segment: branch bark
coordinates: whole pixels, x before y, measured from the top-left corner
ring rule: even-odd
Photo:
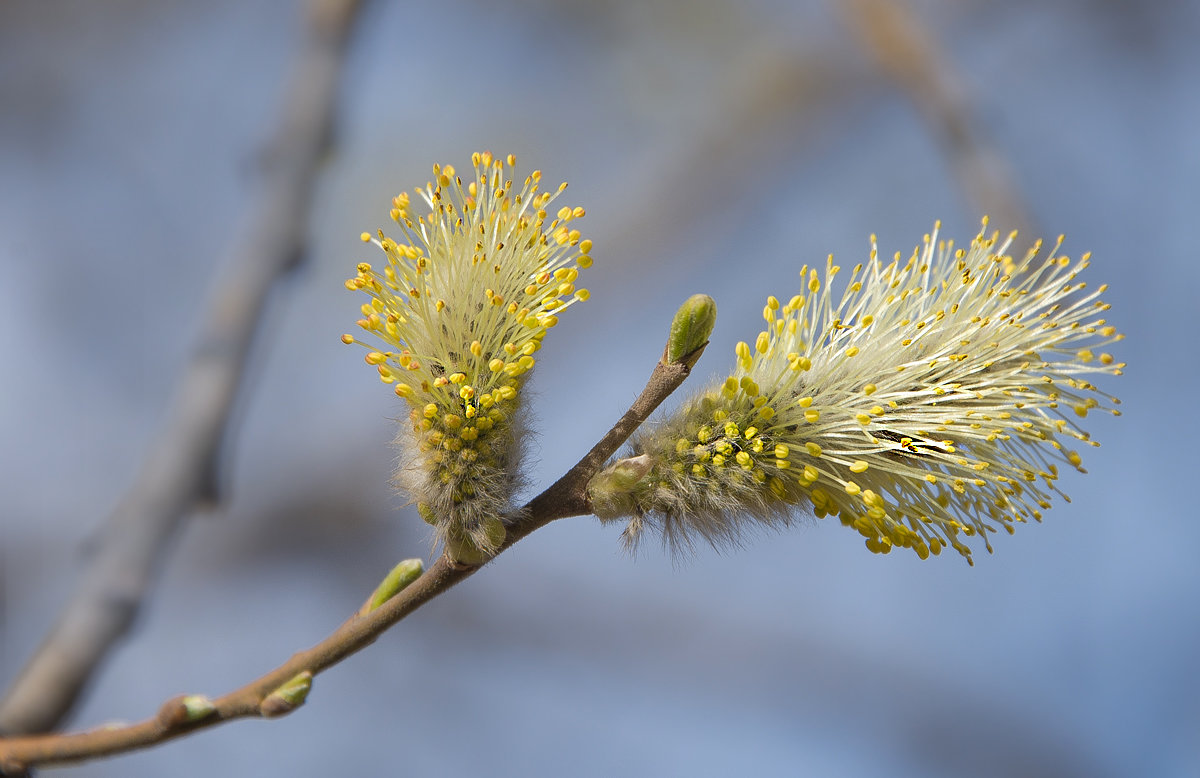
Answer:
[[[188,710],[188,696],[169,699],[154,717],[132,725],[73,733],[0,738],[0,774],[17,774],[32,766],[79,761],[148,747],[236,718],[273,716],[288,712],[301,704],[278,706],[277,690],[299,677],[309,678],[373,643],[388,629],[417,608],[474,574],[482,565],[462,565],[443,555],[420,577],[374,610],[355,614],[319,644],[293,655],[289,660],[263,676],[213,701],[202,717]],[[682,384],[703,350],[703,346],[678,362],[658,361],[640,396],[603,438],[567,473],[515,513],[507,524],[508,532],[499,554],[533,531],[557,519],[590,513],[586,486],[604,463],[672,392]]]
[[[358,0],[311,0],[308,10],[307,40],[294,67],[279,124],[271,141],[263,185],[251,228],[226,262],[226,274],[215,294],[194,355],[182,375],[168,417],[138,477],[100,533],[80,583],[53,628],[0,703],[0,732],[25,733],[51,730],[67,716],[102,661],[131,626],[153,582],[167,546],[190,513],[210,495],[212,471],[267,292],[302,251],[318,163],[331,134],[332,116],[345,42],[359,6]]]

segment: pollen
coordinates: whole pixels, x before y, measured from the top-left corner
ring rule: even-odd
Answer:
[[[498,541],[480,529],[486,520],[502,514],[509,508],[519,448],[513,421],[520,409],[520,391],[545,336],[574,304],[590,299],[587,290],[575,288],[580,269],[591,266],[593,245],[574,226],[586,213],[580,205],[556,204],[557,218],[548,221],[547,208],[563,194],[564,186],[542,191],[540,172],[518,177],[513,156],[476,153],[461,176],[452,165],[434,166],[432,179],[423,186],[392,198],[390,214],[401,234],[395,238],[363,232],[360,238],[383,252],[378,264],[359,263],[345,288],[367,296],[358,325],[379,344],[367,347],[365,359],[413,410],[411,447],[422,455],[420,467],[402,467],[396,477],[417,503],[428,506],[441,538],[462,535],[492,551]],[[462,433],[435,443],[432,436],[458,430]],[[443,452],[453,445],[464,455],[448,457]],[[346,344],[362,343],[351,336],[342,336]],[[415,213],[421,203],[428,212]]]
[[[802,267],[800,294],[768,298],[762,312],[767,330],[735,346],[733,371],[635,440],[635,453],[665,460],[658,480],[635,501],[641,526],[660,526],[671,540],[695,535],[716,543],[737,540],[739,527],[756,522],[774,526],[788,521],[787,510],[838,517],[879,554],[906,548],[924,560],[950,547],[970,561],[972,539],[990,551],[989,536],[1041,517],[1059,491],[1059,465],[1083,470],[1082,456],[1065,444],[1073,439],[1097,445],[1079,425],[1099,411],[1118,415],[1117,400],[1097,387],[1101,378],[1120,375],[1125,366],[1110,351],[1123,337],[1105,318],[1104,287],[1079,281],[1090,259],[1069,259],[1056,243],[1047,254],[1039,243],[1024,254],[1009,255],[1015,236],[989,232],[986,220],[977,237],[961,248],[932,231],[911,254],[881,255],[872,238],[869,260],[855,266],[845,281],[830,256],[822,267]],[[692,466],[705,459],[742,468]],[[689,440],[686,450],[675,452],[676,439]]]

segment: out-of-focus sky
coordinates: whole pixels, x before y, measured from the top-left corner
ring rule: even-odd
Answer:
[[[1190,776],[1200,774],[1199,522],[1187,489],[1198,469],[1188,412],[1198,364],[1190,324],[1200,283],[1193,224],[1200,213],[1200,8],[1197,3],[921,1],[911,5],[973,107],[972,122],[1003,161],[1034,225],[1072,254],[1093,251],[1092,283],[1107,281],[1127,375],[1104,385],[1122,398],[1123,418],[1088,418],[1101,449],[1085,453],[1089,475],[1063,479],[1072,499],[968,566],[956,557],[872,556],[856,534],[826,520],[677,563],[652,545],[632,560],[620,551],[616,531],[585,518],[554,523],[318,681],[305,709],[280,722],[238,722],[140,754],[45,774],[148,776],[476,773],[494,775]],[[336,123],[310,226],[308,263],[274,293],[222,466],[230,504],[189,523],[132,638],[104,668],[73,724],[145,717],[176,692],[222,693],[258,675],[335,628],[398,558],[429,554],[424,524],[387,487],[397,401],[338,337],[352,327],[359,303],[340,283],[371,252],[356,237],[385,224],[391,195],[424,183],[435,160],[465,167],[472,150],[512,151],[589,210],[582,228],[595,242],[590,301],[571,310],[547,341],[533,380],[539,436],[531,482],[546,485],[591,445],[632,399],[659,353],[673,307],[698,290],[718,299],[719,325],[695,381],[730,367],[734,343],[756,333],[764,297],[791,295],[801,263],[864,258],[872,231],[884,252],[911,250],[937,218],[962,243],[975,234],[980,216],[931,129],[848,30],[838,3],[711,0],[378,3],[369,2],[353,37]],[[130,482],[162,417],[214,282],[254,199],[259,151],[274,122],[301,25],[299,6],[279,0],[153,3],[11,0],[0,7],[0,671],[6,686],[45,633],[73,585],[88,540]]]

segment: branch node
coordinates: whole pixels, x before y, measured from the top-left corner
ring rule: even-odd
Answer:
[[[424,571],[424,566],[421,559],[406,559],[397,564],[381,582],[368,600],[359,611],[360,616],[365,615],[377,608],[398,594],[405,588],[417,579]]]
[[[309,670],[304,670],[277,688],[266,697],[259,706],[259,714],[266,718],[271,718],[285,715],[293,711],[304,703],[312,686],[313,673]]]

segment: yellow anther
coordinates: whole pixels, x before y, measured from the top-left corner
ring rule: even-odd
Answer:
[[[809,441],[805,445],[806,449],[809,455],[819,458],[822,454],[822,450],[821,446],[814,442]]]
[[[868,462],[861,460],[856,460],[850,467],[851,472],[858,473],[865,472],[869,466]]]

